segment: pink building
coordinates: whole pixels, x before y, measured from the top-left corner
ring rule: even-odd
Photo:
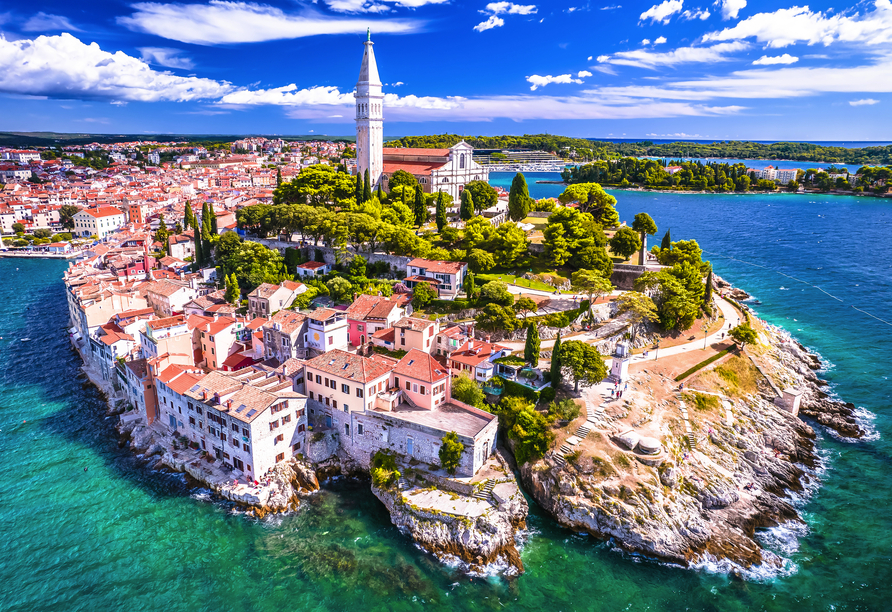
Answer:
[[[370,341],[373,334],[379,330],[392,327],[394,323],[403,317],[404,310],[399,304],[399,300],[396,296],[388,297],[365,295],[359,295],[346,311],[348,319],[348,339],[350,344],[354,346],[360,346]]]

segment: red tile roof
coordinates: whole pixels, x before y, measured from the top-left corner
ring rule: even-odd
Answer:
[[[335,349],[314,358],[306,362],[306,367],[333,375],[340,378],[353,380],[364,383],[372,381],[389,374],[391,368],[380,361],[345,352],[339,349]]]
[[[123,217],[123,212],[116,208],[112,207],[102,207],[94,209],[82,209],[82,211],[86,213],[95,218],[99,218],[117,215],[122,215]]]
[[[394,369],[394,373],[412,378],[416,380],[432,383],[445,379],[447,376],[447,369],[429,354],[417,349],[413,348],[402,358]]]

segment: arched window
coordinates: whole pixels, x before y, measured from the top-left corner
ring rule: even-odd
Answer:
[[[461,154],[460,157],[460,169],[464,169],[465,167],[465,154]]]
[[[426,184],[427,180],[425,177],[422,177],[418,179],[420,184]]]
[[[449,179],[445,177],[444,177],[442,181],[444,183],[448,183],[449,181]]]

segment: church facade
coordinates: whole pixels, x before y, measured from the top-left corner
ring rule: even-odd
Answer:
[[[383,143],[383,94],[372,43],[367,39],[355,95],[356,147],[357,173],[362,177],[368,168],[372,186],[380,185],[385,189],[390,178],[395,171],[402,170],[415,176],[426,193],[447,192],[457,204],[465,184],[477,180],[489,181],[489,169],[473,161],[473,147],[463,141],[447,149],[409,148],[384,148]]]

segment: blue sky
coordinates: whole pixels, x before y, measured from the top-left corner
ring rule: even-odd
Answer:
[[[386,136],[450,132],[465,134],[554,133],[587,137],[830,140],[892,140],[892,122],[888,121],[892,78],[892,0],[872,0],[851,5],[741,0],[586,3],[581,0],[529,3],[441,0],[196,1],[166,0],[125,2],[43,0],[36,4],[0,4],[0,130],[132,133],[182,133],[353,134],[352,97],[367,27],[371,28],[385,93]]]

